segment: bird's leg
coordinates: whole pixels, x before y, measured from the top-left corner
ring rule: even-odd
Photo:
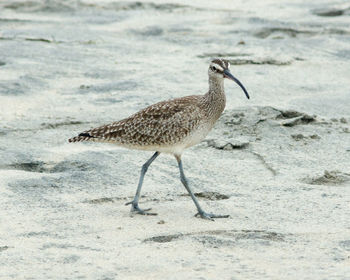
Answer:
[[[159,152],[155,152],[151,158],[142,166],[141,173],[136,193],[134,199],[130,202],[126,203],[126,205],[132,204],[131,205],[131,212],[136,212],[137,214],[148,215],[157,215],[157,213],[154,213],[146,212],[152,209],[151,208],[142,210],[144,209],[139,208],[138,203],[142,186],[144,177],[148,169],[148,168],[151,164],[158,156],[160,154]]]
[[[177,155],[175,155],[176,160],[177,158],[178,165],[180,172],[180,178],[182,183],[190,195],[197,208],[198,212],[195,216],[197,217],[199,216],[204,219],[213,220],[213,218],[227,218],[230,216],[228,215],[216,215],[211,213],[207,213],[204,211],[203,211],[198,202],[190,187],[189,186],[188,182],[184,174],[181,158],[181,156]]]

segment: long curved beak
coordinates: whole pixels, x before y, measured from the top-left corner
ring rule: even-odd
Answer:
[[[235,82],[241,87],[245,94],[248,99],[250,99],[250,97],[247,91],[240,81],[232,75],[230,71],[227,69],[225,69],[224,72],[224,77],[225,77],[234,81]]]

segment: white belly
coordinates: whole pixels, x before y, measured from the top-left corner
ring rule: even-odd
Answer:
[[[208,134],[212,128],[212,126],[208,125],[203,125],[194,131],[180,142],[177,144],[173,145],[169,151],[163,151],[165,152],[177,154],[181,154],[183,151],[185,149],[195,145],[201,142]]]

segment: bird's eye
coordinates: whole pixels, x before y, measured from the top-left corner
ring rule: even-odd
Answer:
[[[212,66],[212,70],[215,71],[217,70],[216,67]]]

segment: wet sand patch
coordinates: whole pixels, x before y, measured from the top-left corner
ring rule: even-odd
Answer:
[[[41,126],[42,129],[55,129],[62,126],[66,126],[77,125],[85,124],[88,122],[78,121],[62,121],[64,122],[48,123],[42,123]]]
[[[143,240],[143,242],[147,242],[166,243],[170,242],[184,239],[188,237],[195,241],[207,246],[231,246],[235,245],[239,241],[243,240],[262,241],[268,241],[281,242],[285,241],[285,235],[279,233],[267,231],[259,230],[214,230],[212,231],[207,231],[187,233],[182,234],[182,233],[177,234],[163,235],[151,237]]]
[[[83,201],[84,203],[95,204],[112,203],[116,202],[117,201],[124,200],[128,200],[131,198],[127,197],[100,197],[102,198],[91,199]]]
[[[237,58],[233,59],[228,59],[230,63],[230,64],[235,65],[268,65],[285,66],[293,64],[291,60],[284,60],[286,61],[279,60],[272,58],[254,58],[250,59],[242,58]]]
[[[0,254],[3,250],[4,251],[10,248],[9,246],[0,246]]]
[[[254,36],[259,38],[264,39],[272,35],[273,34],[281,34],[294,38],[298,36],[299,35],[314,35],[318,32],[314,31],[308,30],[301,30],[292,28],[282,27],[273,27],[269,28],[263,28],[258,31],[254,33]]]
[[[312,14],[323,17],[336,17],[344,15],[350,13],[350,7],[342,9],[332,8],[326,8],[311,10]]]
[[[250,56],[253,54],[238,52],[220,53],[212,52],[214,53],[204,53],[201,55],[196,56],[199,58],[222,58],[237,57],[246,56]]]
[[[216,192],[212,192],[208,191],[209,192],[198,192],[193,194],[198,198],[201,198],[206,200],[210,200],[214,201],[219,200],[225,200],[230,198],[230,196]],[[189,194],[182,194],[179,196],[189,196]]]
[[[93,163],[89,163],[81,161],[65,160],[57,163],[53,162],[36,161],[18,162],[4,165],[0,165],[0,169],[7,170],[18,170],[30,172],[43,173],[61,173],[66,172],[83,171],[87,171],[95,169],[97,167]]]
[[[296,141],[307,140],[311,139],[314,140],[318,140],[322,138],[319,135],[315,134],[308,136],[302,135],[304,134],[298,133],[300,134],[292,134],[291,137]]]
[[[229,150],[244,149],[248,147],[249,143],[248,141],[242,141],[235,139],[223,140],[225,139],[208,139],[210,140],[206,140],[208,147],[211,147],[220,150]]]
[[[304,181],[309,184],[314,185],[341,185],[345,183],[350,181],[350,174],[341,172],[339,171],[329,171],[325,170],[323,175],[310,178],[306,178],[302,181]]]
[[[34,161],[32,162],[24,162],[16,163],[5,165],[0,166],[0,169],[17,170],[19,170],[31,172],[35,172],[42,173],[47,171],[48,170],[44,167],[45,165],[45,163],[41,161]]]

